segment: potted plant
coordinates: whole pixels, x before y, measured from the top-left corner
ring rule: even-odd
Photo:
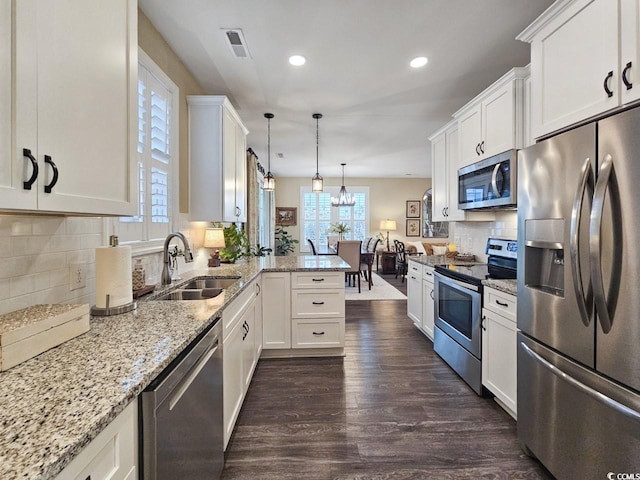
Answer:
[[[296,239],[293,239],[284,228],[280,226],[275,229],[276,255],[283,256],[293,252],[295,249],[294,245],[300,242]]]
[[[350,232],[350,228],[347,224],[338,222],[337,223],[331,224],[329,228],[329,232],[333,233],[337,233],[339,237],[339,240],[343,240],[343,237],[345,233],[349,233]]]
[[[248,239],[244,230],[237,228],[236,224],[232,224],[228,227],[224,227],[225,247],[220,250],[220,258],[226,263],[234,263],[239,259],[251,255],[249,247]]]

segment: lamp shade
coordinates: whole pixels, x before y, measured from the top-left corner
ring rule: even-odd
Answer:
[[[204,248],[225,248],[224,230],[221,228],[207,228],[205,232],[204,243]]]
[[[395,220],[384,220],[380,222],[380,230],[385,231],[394,231],[397,229],[397,225]]]

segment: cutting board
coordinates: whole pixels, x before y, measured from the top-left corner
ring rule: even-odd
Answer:
[[[89,304],[40,304],[6,314],[0,315],[0,371],[4,371],[84,333],[89,332]]]

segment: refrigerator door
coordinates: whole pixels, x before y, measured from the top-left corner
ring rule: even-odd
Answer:
[[[518,329],[590,367],[594,367],[594,332],[593,303],[590,285],[589,246],[589,217],[595,177],[596,153],[596,125],[590,124],[539,143],[519,152],[518,173],[518,270]]]
[[[609,472],[640,472],[640,395],[616,384],[573,362],[519,333],[518,338],[518,437],[526,452],[535,455],[557,479],[607,479]]]
[[[592,275],[598,320],[596,335],[596,368],[606,375],[640,392],[640,351],[638,347],[640,336],[640,225],[638,213],[640,205],[640,109],[636,108],[598,122],[598,134],[599,176],[591,219],[591,247]]]

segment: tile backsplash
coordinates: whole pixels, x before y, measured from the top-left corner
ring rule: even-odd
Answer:
[[[496,217],[495,221],[485,222],[456,222],[453,238],[458,250],[465,253],[473,253],[480,262],[487,262],[487,255],[485,254],[486,242],[489,237],[495,237],[509,239],[517,239],[517,211],[505,211],[503,212],[496,212]]]
[[[98,217],[75,217],[28,215],[0,215],[0,257],[2,264],[0,271],[0,315],[40,303],[82,303],[95,304],[95,248],[108,244],[104,218]],[[201,248],[204,229],[207,224],[189,223],[185,215],[181,215],[179,230],[185,234],[193,249],[195,261],[186,265],[182,259],[178,259],[178,273],[205,266],[209,252]],[[162,268],[162,254],[158,252],[133,258],[132,266],[137,258],[141,258],[147,274],[147,284],[158,283]],[[86,276],[85,287],[71,290],[69,285],[70,265],[78,263],[82,266]]]

